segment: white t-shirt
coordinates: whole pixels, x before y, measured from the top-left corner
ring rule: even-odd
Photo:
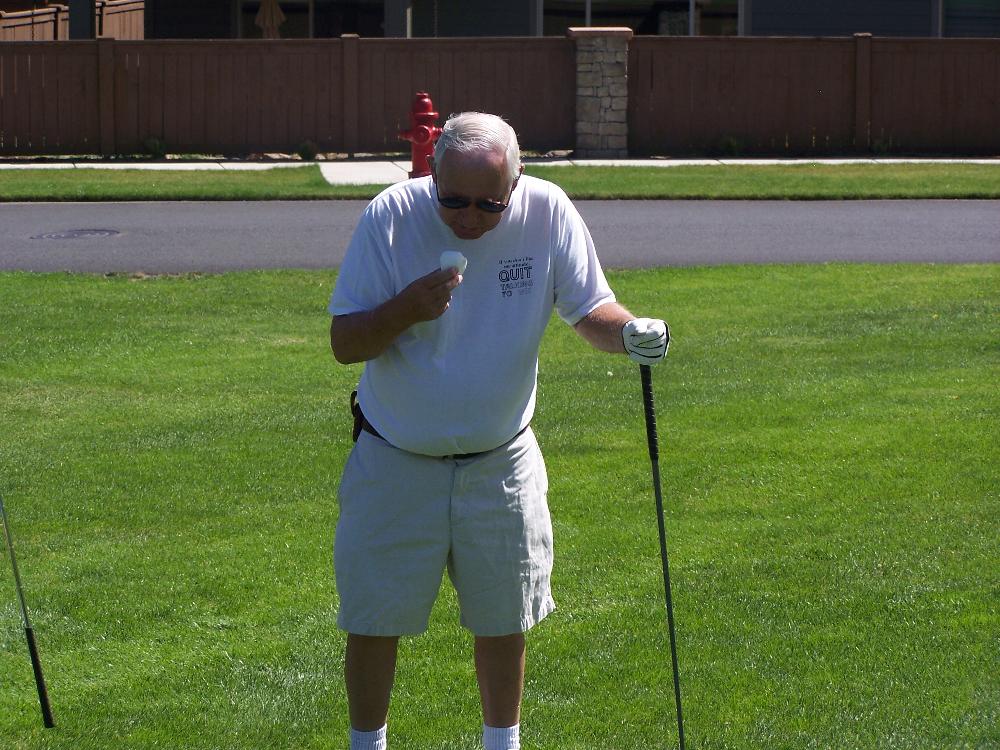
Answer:
[[[333,316],[373,309],[405,289],[411,282],[439,268],[440,252],[455,248],[466,256],[469,264],[446,312],[438,319],[413,325],[379,356],[366,362],[359,386],[359,402],[368,421],[391,444],[411,452],[435,456],[487,451],[504,444],[530,422],[534,409],[539,345],[554,308],[570,326],[603,304],[616,301],[601,269],[589,231],[563,190],[543,180],[522,175],[499,224],[476,240],[459,240],[439,216],[431,177],[409,180],[387,188],[368,205],[351,239],[328,309]]]

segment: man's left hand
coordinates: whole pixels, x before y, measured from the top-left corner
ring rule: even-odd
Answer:
[[[626,323],[622,329],[622,337],[625,349],[631,359],[640,364],[653,365],[659,363],[666,355],[670,340],[668,327],[663,320],[644,318],[636,318]]]

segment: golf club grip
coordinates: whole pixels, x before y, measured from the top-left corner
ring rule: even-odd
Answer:
[[[651,370],[649,365],[641,364],[640,369],[642,385],[647,436],[650,458],[654,463],[658,461],[658,439],[655,414],[655,408],[651,378]]]
[[[42,713],[44,726],[51,729],[54,725],[45,683],[33,630],[30,628],[25,628],[25,633],[27,641]]]

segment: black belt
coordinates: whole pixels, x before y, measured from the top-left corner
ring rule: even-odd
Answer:
[[[434,457],[436,458],[452,460],[462,460],[469,459],[486,454],[496,449],[491,450],[467,453],[459,454],[453,454]],[[361,428],[366,432],[388,443],[368,421],[362,414],[361,424]],[[525,426],[515,437],[524,432]]]
[[[355,419],[356,428],[354,438],[356,442],[358,432],[362,430],[388,443],[378,432],[365,417],[356,399],[356,392],[351,394],[351,409]],[[462,460],[469,459],[486,454],[496,449],[491,450],[459,454],[453,454],[436,457],[438,458],[453,460]],[[522,434],[527,429],[527,425],[516,434],[512,440]]]

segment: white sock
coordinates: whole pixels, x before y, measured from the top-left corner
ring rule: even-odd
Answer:
[[[387,726],[383,725],[380,729],[374,731],[362,732],[351,728],[350,733],[350,750],[386,750],[387,746]]]
[[[519,724],[506,728],[501,728],[491,727],[484,724],[483,729],[483,744],[485,750],[520,750],[519,731]]]

